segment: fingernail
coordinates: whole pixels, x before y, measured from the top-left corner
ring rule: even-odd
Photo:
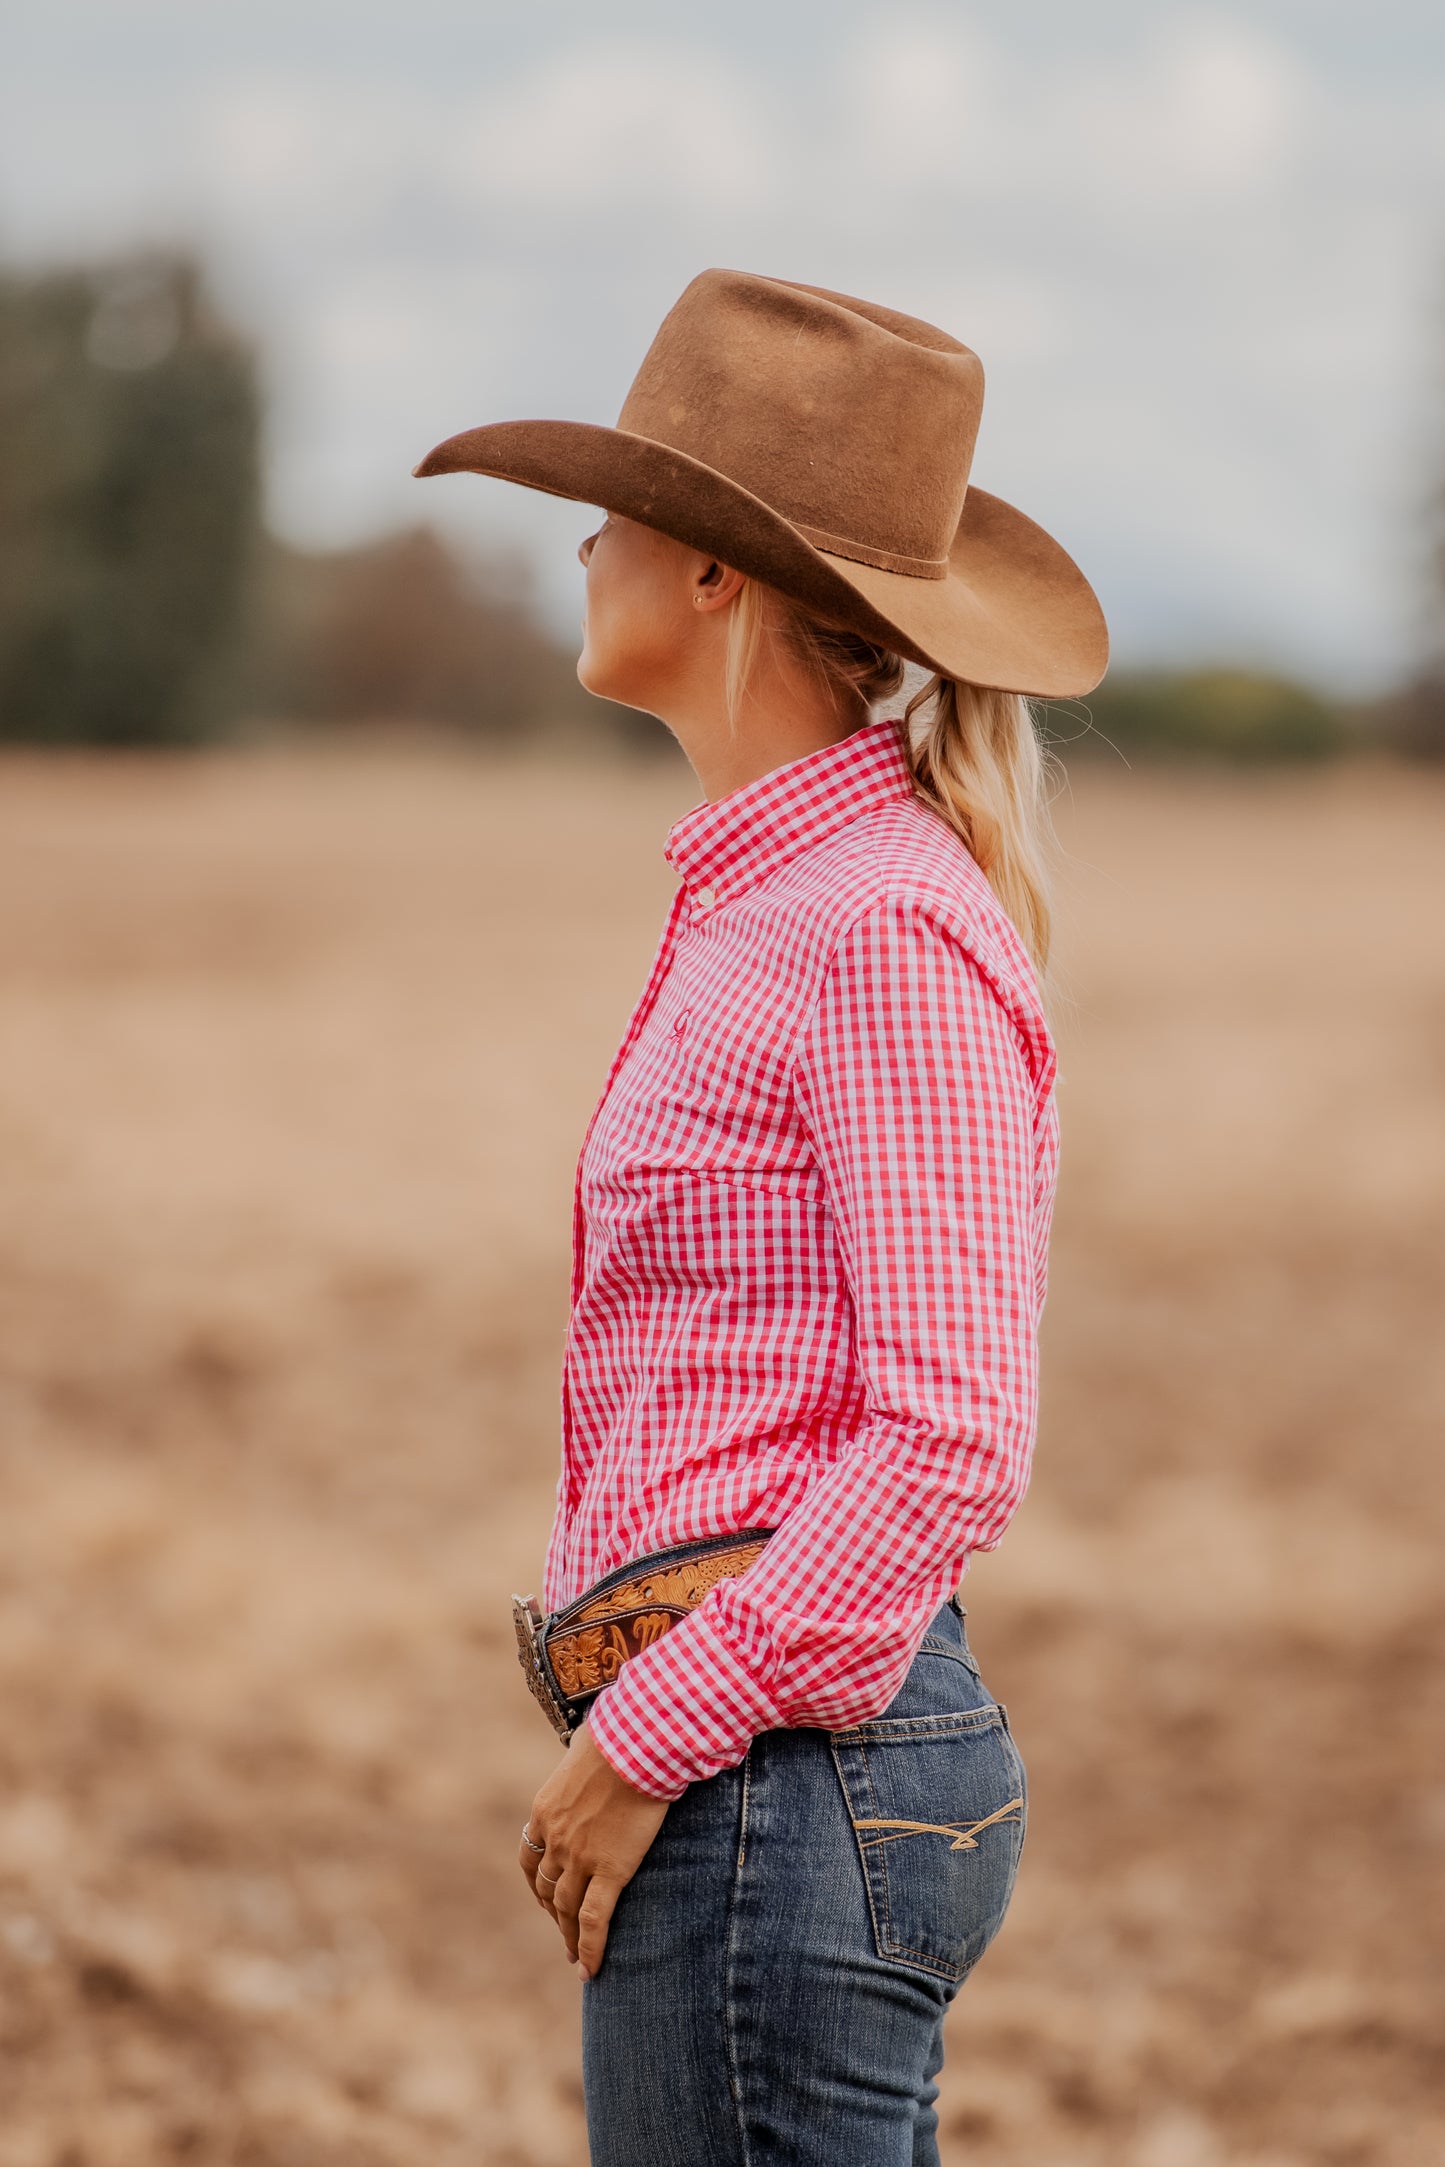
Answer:
[[[590,1980],[592,1975],[585,1966],[579,1966],[579,1975],[583,1981]]]

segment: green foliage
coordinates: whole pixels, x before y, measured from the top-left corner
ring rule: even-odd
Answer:
[[[184,742],[216,732],[234,707],[234,642],[257,534],[259,402],[250,350],[212,313],[195,266],[184,258],[149,258],[96,270],[0,278],[0,736],[52,743]]]
[[[1233,762],[1259,763],[1322,759],[1342,749],[1348,735],[1345,711],[1303,686],[1273,675],[1235,668],[1216,667],[1177,672],[1142,672],[1112,676],[1085,700],[1050,705],[1045,722],[1051,739],[1069,756],[1095,748],[1105,754],[1111,745],[1128,757],[1187,756]]]

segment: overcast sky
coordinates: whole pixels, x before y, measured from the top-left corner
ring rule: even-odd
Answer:
[[[988,377],[975,479],[1051,527],[1098,586],[1122,661],[1228,654],[1281,662],[1324,683],[1366,690],[1406,658],[1420,612],[1416,559],[1428,437],[1445,384],[1445,13],[1436,0],[1260,0],[1226,7],[1143,0],[1037,0],[881,9],[851,0],[739,0],[707,12],[646,3],[240,0],[24,0],[7,12],[0,82],[0,257],[25,264],[143,241],[197,241],[209,254],[224,301],[262,340],[270,392],[271,515],[288,536],[323,543],[425,515],[474,540],[519,539],[539,557],[548,611],[569,635],[580,613],[583,508],[474,476],[413,482],[409,468],[438,438],[482,421],[542,414],[612,422],[658,321],[696,271],[717,264],[825,285],[927,317],[976,348]]]

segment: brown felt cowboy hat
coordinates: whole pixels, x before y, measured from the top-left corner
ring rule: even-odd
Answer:
[[[1018,509],[968,483],[983,398],[983,366],[969,347],[930,324],[885,307],[816,286],[715,267],[697,274],[664,319],[627,394],[616,428],[563,420],[497,421],[447,438],[414,469],[419,477],[464,469],[499,477],[635,519],[780,589],[813,611],[943,675],[1037,696],[1078,696],[1098,684],[1108,661],[1108,634],[1095,593],[1062,547]]]

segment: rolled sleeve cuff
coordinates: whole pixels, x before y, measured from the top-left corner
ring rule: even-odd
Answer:
[[[586,1723],[600,1751],[620,1776],[634,1788],[656,1798],[675,1799],[694,1781],[705,1779],[741,1761],[754,1735],[783,1723],[778,1709],[700,1608],[623,1664],[617,1678],[594,1699]]]

